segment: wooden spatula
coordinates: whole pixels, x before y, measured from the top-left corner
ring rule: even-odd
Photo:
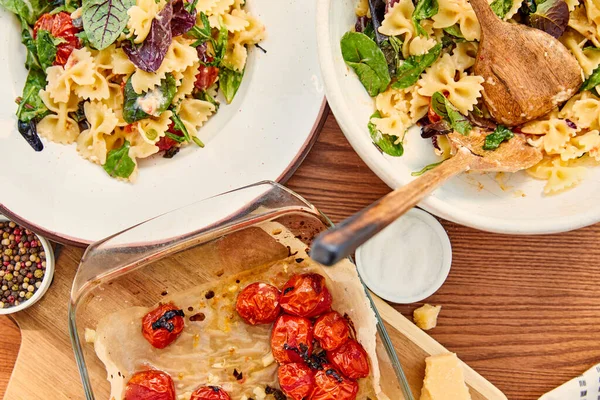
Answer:
[[[469,0],[481,25],[481,37],[474,72],[485,79],[484,84],[483,99],[493,117],[497,122],[510,126],[515,126],[534,119],[548,113],[558,104],[567,100],[576,93],[582,82],[581,69],[577,61],[567,48],[556,39],[543,31],[520,24],[507,23],[499,19],[491,9],[486,0]]]
[[[482,148],[486,135],[476,127],[467,137],[455,132],[448,135],[455,152],[454,156],[439,166],[408,184],[397,189],[317,237],[311,248],[310,255],[315,261],[325,265],[332,265],[351,254],[361,245],[414,206],[433,190],[452,177],[468,170],[482,172],[496,171],[501,172],[514,172],[531,167],[541,161],[542,155],[539,150],[528,145],[524,139],[518,135],[508,141],[501,144],[497,150],[489,151]]]

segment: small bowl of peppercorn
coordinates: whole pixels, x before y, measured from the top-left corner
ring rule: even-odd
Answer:
[[[28,229],[6,219],[0,214],[0,314],[12,314],[32,306],[44,295],[50,285],[54,271],[54,259],[52,247],[46,239],[37,235]]]

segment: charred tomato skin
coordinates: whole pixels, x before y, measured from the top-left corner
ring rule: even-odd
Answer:
[[[324,365],[322,370],[317,371],[315,374],[315,387],[312,395],[310,399],[313,400],[355,400],[358,392],[358,384],[356,381],[343,377],[332,365]]]
[[[319,274],[311,273],[306,274],[292,276],[283,287],[280,301],[281,305],[285,312],[293,315],[310,318],[318,316],[331,309],[332,300],[332,296],[327,288],[325,278]]]
[[[348,323],[345,318],[335,311],[331,311],[319,317],[314,324],[314,338],[317,339],[323,349],[329,351],[334,350],[338,348],[349,339],[349,332],[350,332]]]
[[[146,400],[150,399],[155,400],[175,400],[175,388],[172,378],[165,372],[157,370],[148,370],[135,373],[128,382],[125,389],[124,400]]]
[[[74,49],[81,47],[81,43],[76,35],[80,30],[73,26],[73,21],[69,13],[63,11],[56,14],[50,14],[48,13],[41,15],[34,25],[33,36],[36,39],[38,30],[47,30],[53,37],[63,39],[66,41],[57,45],[57,50],[54,65],[65,65],[70,55]]]
[[[242,319],[251,325],[264,324],[268,324],[274,322],[281,312],[281,309],[279,301],[281,293],[275,286],[260,282],[255,282],[245,287],[238,295],[236,303],[236,310]]]
[[[332,351],[327,352],[327,358],[330,363],[345,376],[352,379],[357,379],[367,377],[370,371],[369,360],[368,356],[362,345],[353,339],[349,339],[337,349]]]
[[[157,329],[152,329],[152,324],[162,317],[166,312],[170,311],[179,310],[173,303],[168,303],[166,304],[161,304],[156,308],[145,315],[142,319],[142,334],[152,346],[159,349],[163,349],[174,341],[182,331],[184,327],[184,318],[180,316],[176,316],[169,320],[173,325],[173,330],[171,331],[165,328],[161,327]]]
[[[442,119],[442,117],[437,114],[434,110],[430,102],[428,109],[428,113],[427,114],[428,118],[431,123],[435,123],[441,121]]]
[[[277,319],[273,326],[271,334],[271,347],[272,353],[276,361],[282,364],[303,362],[303,358],[299,354],[301,347],[306,346],[308,356],[312,353],[313,329],[312,322],[307,318],[283,314]]]
[[[221,388],[217,386],[204,386],[195,390],[192,394],[189,400],[230,400],[230,397],[226,391]]]
[[[305,363],[291,363],[280,366],[278,370],[278,379],[280,387],[286,396],[292,400],[300,400],[309,399],[314,389],[315,382],[314,377],[314,372]]]

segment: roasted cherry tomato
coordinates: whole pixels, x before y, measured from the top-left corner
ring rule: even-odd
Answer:
[[[332,297],[326,286],[325,278],[318,274],[311,273],[306,274],[292,276],[284,286],[282,290],[282,295],[280,300],[281,306],[287,313],[308,318],[317,316],[331,309]]]
[[[238,295],[236,305],[236,309],[241,318],[251,325],[266,324],[274,322],[281,312],[281,308],[279,302],[280,292],[276,287],[266,283],[256,282],[245,287]]]
[[[211,86],[215,83],[218,77],[219,73],[219,68],[212,66],[200,65],[199,72],[196,76],[195,87],[201,90],[205,90]]]
[[[142,331],[143,335],[150,344],[156,348],[162,349],[174,341],[180,334],[184,327],[184,316],[183,311],[179,309],[172,303],[161,304],[155,309],[146,314],[142,320]]]
[[[433,109],[430,100],[430,102],[427,115],[428,115],[428,118],[431,123],[435,123],[441,121],[442,117],[437,114]]]
[[[350,339],[336,349],[327,353],[327,358],[332,365],[340,371],[344,375],[349,378],[354,379],[368,377],[370,369],[368,356],[362,345],[353,339]]]
[[[336,349],[349,339],[349,328],[348,323],[345,318],[335,311],[332,311],[319,317],[315,323],[314,328],[314,337],[316,338],[323,349],[328,351]]]
[[[344,377],[330,365],[325,365],[323,370],[317,371],[315,375],[315,388],[312,395],[311,400],[355,400],[358,392],[358,386],[357,382]]]
[[[293,400],[302,400],[309,399],[314,387],[314,373],[305,363],[292,363],[280,366],[278,370],[278,378],[281,389],[287,397]]]
[[[283,314],[277,319],[273,327],[271,335],[271,347],[274,358],[281,364],[297,362],[301,362],[310,356],[312,352],[313,329],[311,321],[306,318],[287,315]]]
[[[177,144],[177,142],[169,137],[165,135],[165,136],[161,137],[157,143],[156,144],[160,151],[168,150],[170,149]],[[174,123],[172,121],[169,126],[167,131],[177,136],[183,137],[184,135],[183,133],[174,127]]]
[[[34,26],[33,37],[36,38],[38,30],[47,30],[53,37],[63,39],[66,41],[57,45],[57,50],[54,65],[64,65],[68,59],[73,50],[81,47],[80,42],[76,35],[80,30],[74,27],[72,19],[69,13],[64,12],[60,12],[54,15],[47,13],[42,15],[37,21]]]
[[[217,386],[205,386],[197,389],[192,393],[190,400],[230,400],[230,395],[221,388]]]
[[[125,391],[124,400],[175,400],[175,390],[173,380],[167,373],[156,370],[149,370],[136,373],[131,377],[126,386]]]

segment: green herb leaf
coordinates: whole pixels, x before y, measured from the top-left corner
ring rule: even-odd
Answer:
[[[375,33],[372,21],[370,20],[369,20],[366,25],[363,31],[363,35],[364,34],[372,40],[375,41],[376,39]]]
[[[104,170],[112,177],[128,178],[134,172],[136,164],[130,156],[129,157],[130,142],[126,140],[120,148],[112,150],[108,152],[105,164],[103,166]]]
[[[207,90],[203,90],[199,91],[196,91],[193,96],[197,99],[210,102],[211,103],[215,106],[215,110],[218,111],[220,104],[217,100],[210,95]]]
[[[212,37],[212,33],[210,24],[209,20],[207,16],[204,12],[200,12],[200,20],[202,23],[202,27],[196,25],[185,34],[198,40],[192,44],[193,47],[197,47],[202,44],[209,41],[213,42],[213,47],[217,47]]]
[[[141,94],[136,93],[133,88],[130,77],[127,82],[124,89],[124,96],[123,117],[126,122],[132,123],[151,116],[140,107],[140,102],[154,97],[159,103],[153,116],[157,116],[169,108],[177,90],[176,81],[172,74],[167,73],[165,78],[161,81],[160,85],[149,91]]]
[[[42,69],[45,70],[49,67],[52,66],[55,60],[57,51],[57,45],[66,42],[63,38],[57,38],[52,35],[49,31],[45,30],[38,30],[37,34],[36,43],[36,49],[39,62]]]
[[[433,94],[431,101],[431,106],[434,112],[450,123],[452,129],[464,135],[468,135],[473,127],[465,116],[461,114],[455,106],[440,92],[437,92]]]
[[[513,5],[513,1],[511,0],[495,0],[489,5],[497,16],[503,19],[508,13],[509,12]]]
[[[136,4],[136,0],[83,0],[82,9],[82,16],[83,26],[88,38],[95,48],[101,50],[106,48],[112,44],[119,37],[126,25],[129,18],[127,12],[130,8]]]
[[[173,122],[174,126],[175,129],[181,131],[184,136],[185,141],[190,142],[191,140],[190,135],[187,129],[183,123],[181,119],[177,113],[174,109],[171,109],[172,113],[171,120]]]
[[[49,112],[38,93],[46,86],[46,76],[42,70],[35,68],[31,68],[28,74],[21,99],[16,114],[20,121],[28,122],[33,120],[38,121],[45,116],[49,114]]]
[[[504,126],[500,125],[496,127],[493,133],[489,134],[485,137],[485,141],[483,147],[484,150],[494,150],[498,148],[502,142],[506,141],[514,137],[513,132],[508,128]]]
[[[423,72],[438,59],[442,49],[442,43],[437,43],[427,54],[416,56],[410,56],[401,64],[397,71],[397,81],[391,85],[393,88],[398,89],[408,88],[416,83]]]
[[[166,132],[165,135],[166,136],[171,139],[179,143],[181,143],[185,141],[185,138],[182,136],[176,135],[170,132]]]
[[[411,176],[417,177],[423,175],[424,173],[429,171],[442,164],[445,160],[442,160],[442,161],[434,163],[427,165],[423,168],[421,170],[417,171],[411,173]]]
[[[198,2],[198,0],[194,0],[185,4],[185,8],[188,13],[192,14],[196,8],[196,6]]]
[[[82,31],[78,33],[74,36],[78,37],[81,43],[84,47],[87,47],[94,48],[93,44],[90,41],[86,32],[84,31]]]
[[[348,65],[353,68],[361,82],[371,97],[373,97],[386,90],[391,79],[389,74],[388,67],[384,54],[374,41],[362,33],[352,32],[348,32],[341,38],[341,49],[343,58]]]
[[[458,38],[464,39],[464,35],[463,35],[459,25],[457,24],[456,24],[446,28],[443,28],[444,32],[445,32],[450,35],[455,37]]]
[[[379,46],[385,58],[387,63],[390,76],[395,75],[397,70],[403,61],[401,52],[403,44],[402,40],[400,38],[393,36],[389,36],[388,38],[380,43]]]
[[[213,64],[215,65],[219,65],[223,59],[225,55],[227,47],[228,39],[228,30],[221,18],[219,18],[220,28],[218,36],[216,42],[214,59]]]
[[[27,69],[42,69],[42,68],[37,55],[37,50],[36,41],[33,37],[31,29],[27,23],[23,18],[19,18],[22,26],[22,42],[27,50],[26,62],[25,65]]]
[[[372,139],[375,145],[383,152],[391,156],[398,157],[403,155],[404,151],[403,146],[401,142],[396,143],[399,139],[397,136],[384,134],[378,130],[374,123],[371,122],[371,119],[377,118],[381,118],[381,114],[377,111],[369,118],[368,128]]]
[[[43,14],[50,11],[54,6],[53,1],[43,0],[0,0],[0,4],[9,11],[15,14],[23,20],[27,22],[28,25],[33,26],[39,17]]]
[[[203,142],[197,137],[196,136],[192,136],[192,139],[199,147],[204,148],[205,146]]]
[[[415,27],[418,34],[422,36],[428,36],[426,31],[422,27],[419,21],[430,18],[437,14],[439,9],[438,0],[418,0],[418,1],[412,15],[412,19]]]
[[[599,85],[600,85],[600,66],[593,71],[593,72],[584,82],[580,88],[580,92],[583,91],[590,90],[594,88]]]
[[[564,0],[547,0],[542,3],[538,1],[536,12],[529,15],[529,25],[535,28],[542,30],[556,38],[560,37],[566,29],[569,21],[569,13],[568,6]]]
[[[244,73],[244,71],[240,72],[224,67],[219,70],[219,76],[220,88],[223,93],[228,104],[231,103],[239,88],[241,84]]]

